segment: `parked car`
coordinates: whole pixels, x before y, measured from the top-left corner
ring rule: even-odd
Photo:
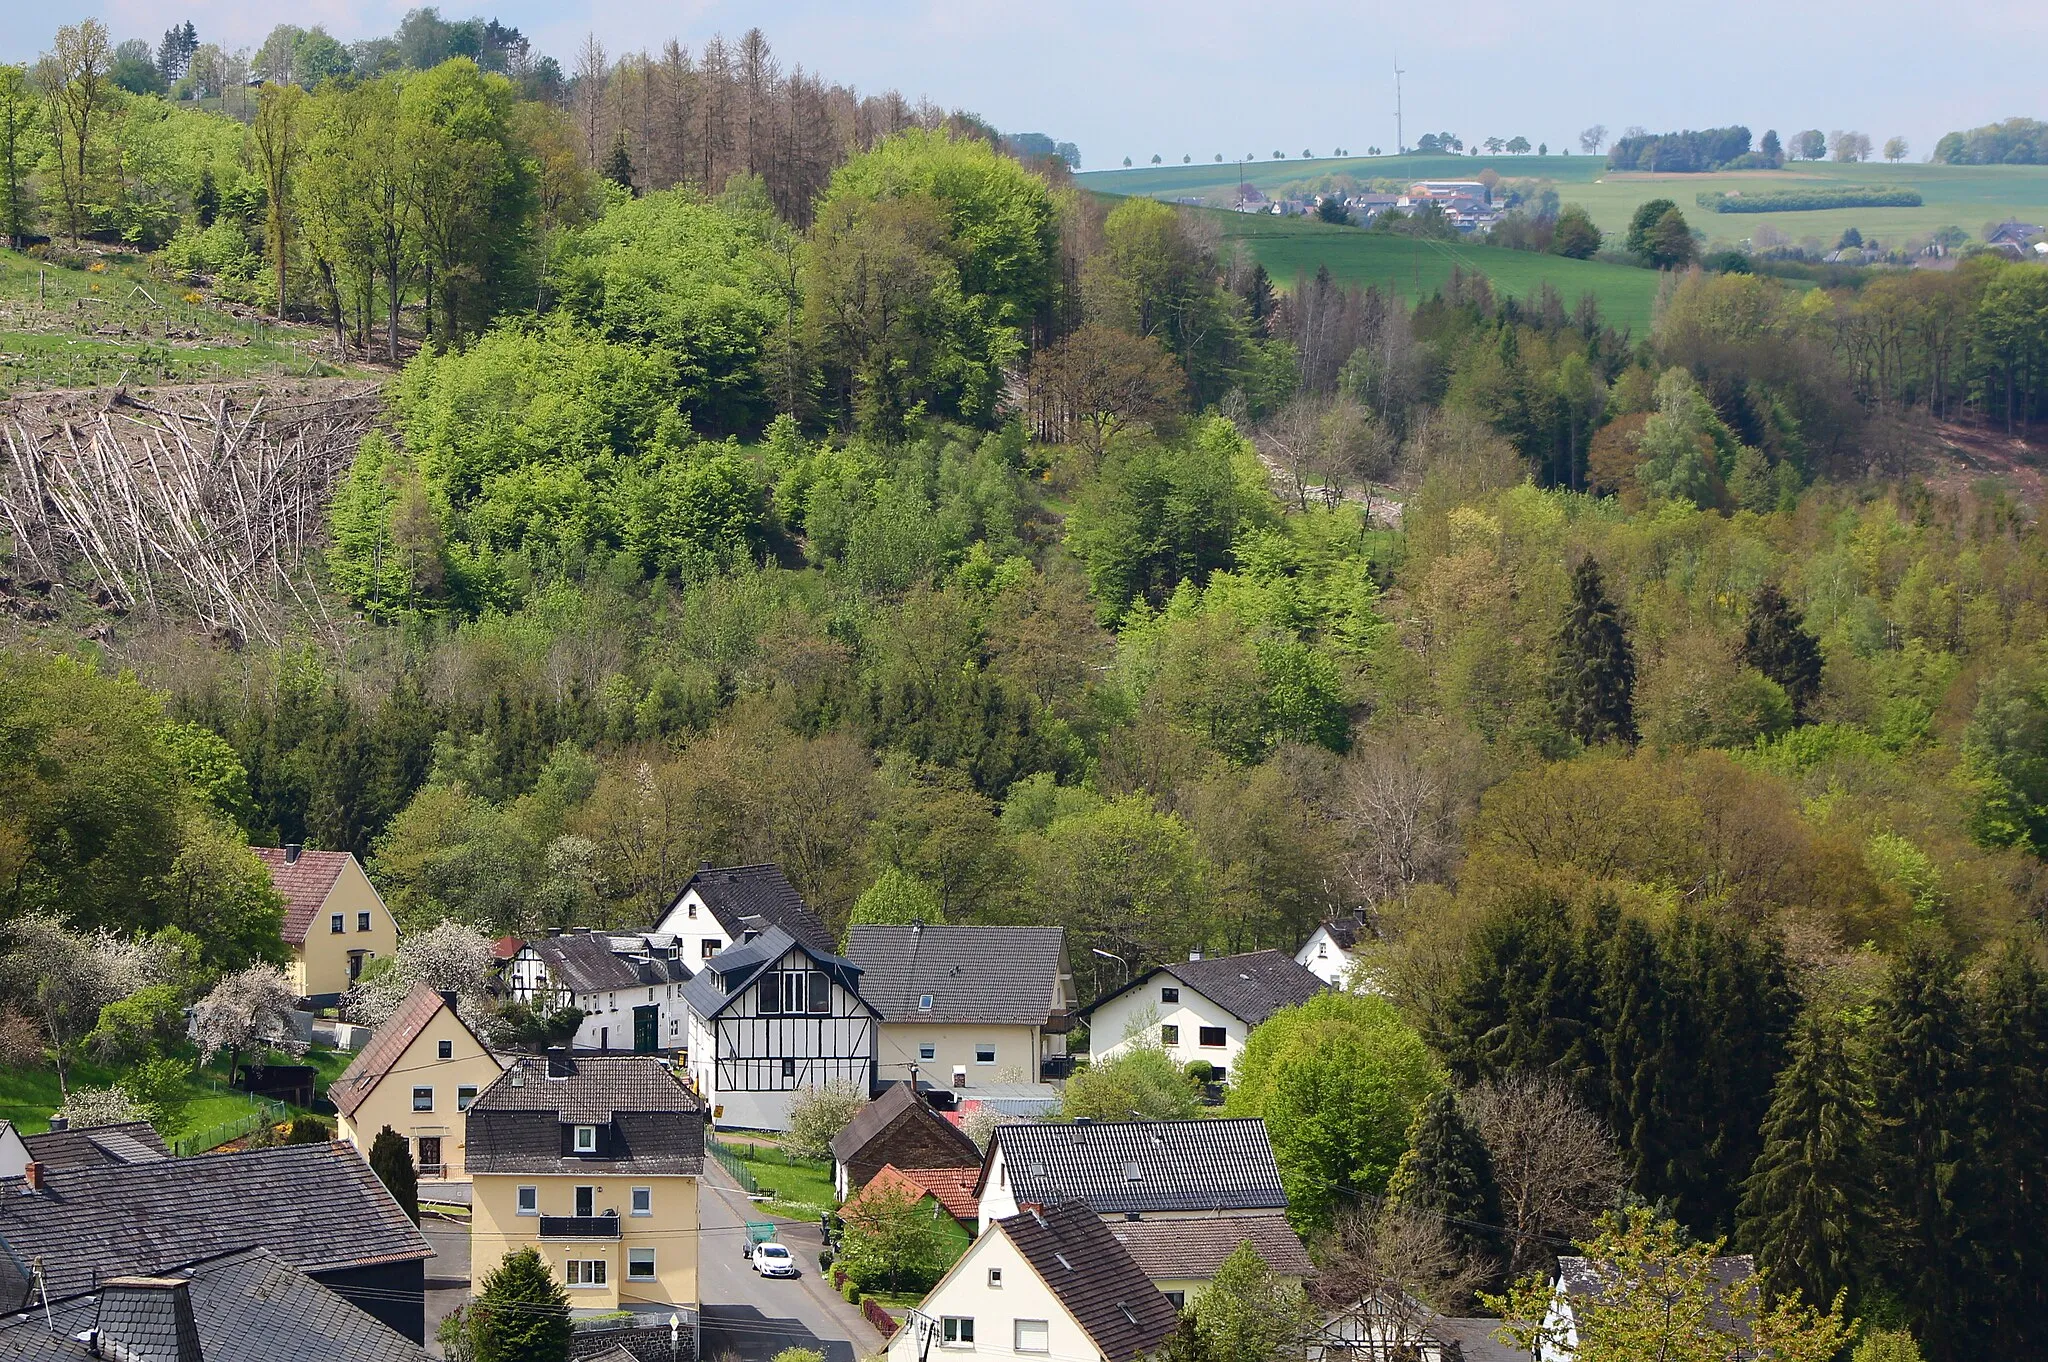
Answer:
[[[795,1257],[787,1247],[777,1242],[767,1242],[756,1245],[751,1256],[752,1266],[757,1274],[764,1277],[785,1277],[794,1278],[800,1275]]]

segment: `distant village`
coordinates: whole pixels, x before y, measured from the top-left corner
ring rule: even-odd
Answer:
[[[1481,180],[1419,180],[1401,192],[1337,191],[1273,199],[1249,182],[1241,184],[1233,208],[1235,212],[1293,216],[1315,216],[1327,200],[1334,199],[1342,206],[1354,226],[1369,226],[1390,209],[1409,214],[1431,203],[1441,210],[1447,222],[1462,234],[1470,235],[1492,228],[1507,212],[1504,205],[1495,201],[1493,187]]]

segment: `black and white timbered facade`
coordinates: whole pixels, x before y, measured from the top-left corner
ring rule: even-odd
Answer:
[[[781,927],[772,927],[707,959],[682,991],[690,1013],[689,1073],[721,1126],[768,1130],[788,1129],[790,1103],[804,1091],[836,1083],[872,1089],[878,1014],[859,996],[860,969],[850,961],[795,939]]]

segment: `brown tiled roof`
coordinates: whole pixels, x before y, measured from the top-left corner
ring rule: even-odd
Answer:
[[[1072,1201],[1002,1219],[996,1222],[1110,1362],[1120,1362],[1155,1351],[1179,1324],[1177,1311],[1112,1234],[1110,1228],[1084,1202]]]
[[[341,1115],[352,1116],[433,1020],[447,1005],[440,993],[423,985],[416,985],[390,1019],[377,1029],[364,1049],[358,1053],[343,1074],[332,1083],[327,1094]]]
[[[1118,1221],[1110,1225],[1113,1234],[1150,1278],[1204,1280],[1213,1277],[1225,1259],[1247,1240],[1275,1273],[1302,1278],[1313,1273],[1313,1266],[1299,1237],[1284,1216],[1275,1214],[1193,1219]]]
[[[969,1136],[930,1108],[906,1083],[895,1083],[860,1109],[853,1118],[831,1141],[831,1151],[835,1160],[841,1163],[851,1162],[875,1140],[896,1127],[898,1119],[908,1113],[917,1121],[930,1123],[941,1139],[958,1147],[961,1166],[979,1167],[982,1155]]]
[[[569,1074],[550,1079],[548,1060],[522,1056],[471,1104],[467,1114],[466,1166],[471,1173],[610,1173],[697,1174],[702,1171],[704,1148],[703,1104],[651,1056],[606,1056],[578,1053],[568,1058]],[[602,1127],[598,1154],[576,1155],[569,1145],[568,1128],[581,1124]]]
[[[271,872],[274,886],[286,899],[282,936],[290,944],[303,945],[310,927],[344,869],[354,859],[352,853],[302,850],[295,861],[288,862],[283,848],[253,848]]]
[[[21,1137],[31,1157],[44,1166],[44,1170],[145,1162],[169,1157],[169,1150],[149,1122],[137,1121],[85,1128],[74,1128]]]

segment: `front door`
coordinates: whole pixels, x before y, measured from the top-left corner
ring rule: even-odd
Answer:
[[[659,1043],[659,1005],[646,1005],[633,1008],[633,1046],[635,1054],[650,1054],[657,1050]]]
[[[416,1138],[418,1175],[429,1177],[441,1177],[444,1171],[442,1164],[442,1138],[435,1136],[421,1136]]]
[[[349,979],[352,984],[358,982],[365,964],[367,953],[363,951],[351,951],[348,955],[348,963]]]

